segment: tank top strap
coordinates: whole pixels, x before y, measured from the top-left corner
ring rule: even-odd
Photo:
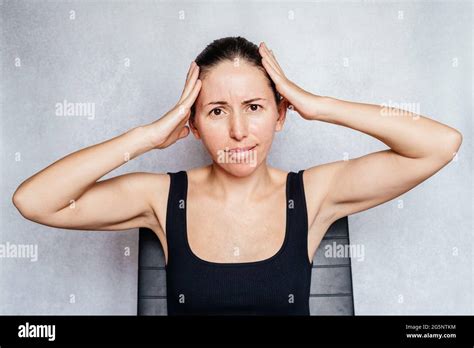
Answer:
[[[303,176],[304,169],[297,172],[290,172],[289,176],[287,209],[288,213],[287,216],[289,220],[288,223],[289,242],[288,249],[290,256],[293,260],[301,260],[305,266],[309,266],[308,251],[308,224],[307,209],[304,189]]]
[[[185,216],[187,200],[187,179],[185,171],[180,171],[176,172],[167,172],[170,177],[170,182],[167,206],[166,221],[166,236],[168,252],[168,266],[174,258],[184,261],[184,258],[188,256],[185,252],[185,241],[186,223]]]

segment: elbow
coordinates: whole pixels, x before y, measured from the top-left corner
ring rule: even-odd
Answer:
[[[446,140],[443,141],[442,146],[442,150],[440,151],[442,154],[443,159],[448,162],[451,162],[458,152],[461,146],[463,140],[463,136],[462,133],[457,130],[453,129],[446,137]]]
[[[452,146],[451,151],[451,157],[454,157],[459,150],[461,146],[463,140],[463,136],[462,133],[456,130],[454,130],[451,135],[451,138],[449,142],[451,145]]]
[[[20,196],[19,188],[17,188],[12,196],[12,203],[19,211],[20,209],[20,205],[22,205],[23,199],[21,194]]]
[[[16,208],[23,218],[37,223],[49,225],[52,220],[54,213],[52,213],[48,210],[46,205],[41,197],[41,195],[35,192],[29,191],[20,185],[11,197],[12,203]]]
[[[23,217],[29,220],[34,220],[32,221],[38,220],[39,216],[38,212],[31,203],[31,201],[21,190],[17,189],[13,195],[12,198],[12,202],[13,204]]]
[[[20,194],[18,188],[13,195],[12,198],[12,203],[20,213],[23,217],[27,218],[27,215],[25,207],[26,205],[26,201],[23,194]]]

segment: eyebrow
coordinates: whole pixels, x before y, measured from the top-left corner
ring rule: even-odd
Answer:
[[[227,105],[229,104],[225,101],[216,101],[212,102],[205,104],[205,106],[212,105]],[[252,99],[246,100],[242,102],[242,106],[243,105],[259,100],[267,100],[264,98],[254,98]]]

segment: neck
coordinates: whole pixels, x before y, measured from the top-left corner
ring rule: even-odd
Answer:
[[[222,197],[226,202],[233,203],[244,203],[254,201],[261,197],[272,182],[273,178],[268,167],[265,162],[261,163],[251,174],[243,177],[233,175],[222,168],[213,161],[208,173],[208,179],[213,188],[215,194]]]

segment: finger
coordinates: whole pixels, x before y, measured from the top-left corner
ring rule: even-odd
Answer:
[[[263,56],[265,59],[266,57],[268,61],[278,73],[284,76],[283,70],[281,68],[276,61],[276,60],[264,43],[263,42],[261,48],[262,46]]]
[[[267,58],[268,61],[271,61],[273,59],[270,55],[263,42],[262,42],[259,47],[259,52],[262,57],[263,58]]]
[[[184,99],[187,95],[192,87],[192,83],[191,82],[193,78],[196,74],[196,70],[200,70],[198,69],[199,67],[195,64],[194,63],[192,67],[188,72],[188,74],[186,80],[185,85],[183,89],[182,93],[180,97],[180,100]]]
[[[269,61],[265,56],[263,59],[262,57],[262,63],[264,66],[266,70],[275,84],[278,86],[279,82],[281,81],[281,77],[274,67],[273,67]]]
[[[184,120],[174,127],[174,129],[168,136],[162,146],[166,147],[175,142],[175,141],[185,137],[190,133],[190,131],[189,127],[184,124],[186,124],[186,120]]]
[[[178,139],[181,139],[187,137],[190,132],[190,130],[188,126],[184,126],[181,130],[178,136]]]
[[[284,74],[283,71],[283,70],[279,64],[275,56],[274,55],[272,50],[270,50],[270,54],[271,54],[274,60],[274,61],[278,67],[281,73]]]
[[[273,69],[277,74],[281,74],[277,66],[273,61],[273,60],[269,54],[266,54],[264,57],[264,58],[267,62]]]
[[[196,66],[194,61],[191,63],[186,76],[185,85],[184,87],[181,95],[183,95],[187,84],[188,84],[190,76],[191,76],[193,71],[194,71],[195,67]]]
[[[190,76],[194,69],[197,65],[195,62],[196,61],[192,61],[188,70],[186,78],[186,81],[188,81]]]
[[[192,71],[187,81],[186,82],[184,89],[180,97],[179,102],[180,102],[186,98],[189,94],[193,87],[195,82],[197,79],[199,75],[199,66],[195,66]]]
[[[179,117],[179,123],[174,127],[176,128],[180,128],[182,127],[187,123],[190,116],[190,109],[187,108],[183,105],[179,105],[177,110]]]
[[[190,130],[189,126],[185,126],[182,131],[183,135],[183,137],[187,136],[190,132]]]
[[[201,88],[202,84],[201,80],[198,79],[189,93],[187,97],[179,102],[176,107],[178,109],[178,113],[179,115],[184,117],[182,122],[186,123],[186,122],[189,118],[191,114],[191,108],[195,101],[198,95]]]
[[[268,47],[264,44],[270,58],[270,60],[274,65],[277,71],[282,75],[284,75],[283,71],[276,59],[274,55],[272,50],[268,49]]]
[[[197,79],[188,95],[182,100],[181,105],[183,105],[186,109],[190,109],[191,107],[194,103],[200,91],[202,85],[202,81],[199,79]]]

